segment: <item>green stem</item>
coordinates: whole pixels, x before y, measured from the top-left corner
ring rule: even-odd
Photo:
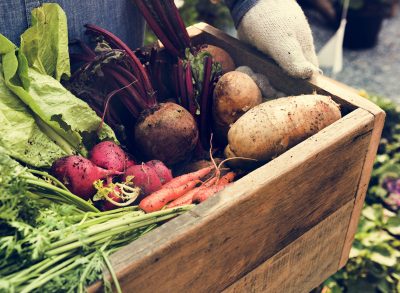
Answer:
[[[80,255],[78,255],[65,261],[49,270],[38,278],[34,280],[26,287],[21,292],[21,293],[25,293],[30,292],[34,289],[35,289],[43,285],[55,277],[75,267],[80,264],[79,259]]]
[[[193,204],[188,206],[184,206],[150,213],[135,217],[130,217],[125,219],[123,218],[127,216],[120,217],[122,218],[117,221],[111,221],[108,223],[103,224],[94,226],[88,228],[85,234],[88,236],[91,236],[106,231],[111,231],[117,227],[139,222],[144,221],[150,219],[172,214],[174,216],[179,214],[192,208]],[[56,248],[75,241],[79,239],[79,235],[76,234],[56,242],[51,245],[51,248]],[[160,221],[156,219],[154,223]]]
[[[42,176],[50,179],[58,185],[59,185],[59,187],[67,191],[69,191],[67,187],[56,178],[55,177],[51,175],[46,172],[41,171],[33,169],[27,169],[27,171],[33,174]]]
[[[76,151],[74,147],[66,140],[59,134],[42,120],[40,117],[35,115],[35,120],[40,129],[52,140],[55,141],[58,146],[68,155],[72,155],[76,153]],[[85,153],[85,151],[82,152]]]
[[[79,235],[73,235],[73,237],[69,237],[72,239],[67,239],[67,243],[63,243],[66,241],[58,241],[51,245],[51,249],[45,253],[50,256],[59,254],[76,249],[84,245],[88,245],[92,243],[103,239],[106,240],[115,235],[119,235],[119,234],[149,225],[162,221],[164,221],[176,216],[175,214],[172,215],[166,215],[162,217],[152,219],[148,219],[140,222],[135,225],[121,224],[120,223],[120,227],[115,227],[112,229],[106,229],[94,234],[94,236],[89,237],[84,240],[79,240]],[[74,239],[73,242],[69,240]]]
[[[103,257],[105,263],[111,275],[113,281],[115,285],[116,289],[118,293],[122,293],[122,289],[121,288],[118,280],[114,270],[105,252],[103,251],[101,251],[101,253]]]
[[[37,276],[38,275],[49,267],[57,263],[65,258],[71,254],[69,253],[65,253],[53,258],[48,258],[43,261],[36,264],[20,272],[14,276],[11,280],[12,280],[14,284],[22,284],[27,280],[31,279],[32,278],[32,274]]]
[[[97,208],[92,205],[79,197],[75,195],[70,192],[45,182],[41,180],[37,180],[31,179],[26,178],[26,182],[34,186],[41,187],[46,189],[51,190],[63,196],[69,200],[72,203],[82,208],[87,211],[98,212],[100,212]]]

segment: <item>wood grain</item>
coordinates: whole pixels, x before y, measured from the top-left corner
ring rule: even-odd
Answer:
[[[223,293],[238,293],[245,292],[252,293],[261,292],[272,293],[276,292],[295,293],[308,292],[319,285],[321,281],[326,279],[337,270],[338,261],[341,255],[341,245],[344,241],[352,210],[355,202],[352,200],[307,232],[284,248],[265,262],[227,288]]]
[[[181,216],[116,252],[112,257],[112,263],[123,288],[128,292],[216,292],[222,290],[260,265],[354,198],[371,135],[374,120],[373,115],[362,109],[357,109],[341,119],[267,164],[239,180],[216,196],[196,207],[193,211]],[[100,288],[97,284],[92,290]]]
[[[362,172],[355,199],[354,208],[352,212],[351,218],[345,240],[342,253],[339,264],[338,269],[342,268],[346,263],[348,259],[355,234],[357,230],[359,220],[364,203],[370,179],[382,131],[384,124],[385,117],[385,113],[382,111],[374,116],[374,128],[371,136],[371,140],[368,149],[366,158],[364,163]]]

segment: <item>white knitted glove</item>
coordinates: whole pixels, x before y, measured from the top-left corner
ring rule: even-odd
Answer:
[[[318,63],[310,27],[302,10],[295,0],[260,0],[243,17],[238,28],[238,38],[254,46],[272,57],[289,75],[299,78],[308,78],[312,76],[313,72],[319,72]]]

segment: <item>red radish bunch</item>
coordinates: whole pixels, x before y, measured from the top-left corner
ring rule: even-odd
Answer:
[[[94,188],[93,183],[98,180],[107,178],[109,176],[119,175],[123,173],[113,170],[108,170],[98,167],[89,160],[80,156],[73,155],[73,156],[64,157],[54,162],[52,168],[51,173],[59,180],[73,193],[87,200],[96,193],[96,189]]]

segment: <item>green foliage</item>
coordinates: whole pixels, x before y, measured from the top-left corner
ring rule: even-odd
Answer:
[[[347,265],[324,283],[326,292],[400,292],[400,201],[392,200],[393,195],[400,196],[400,191],[396,184],[400,174],[400,158],[399,154],[400,140],[400,107],[388,99],[377,96],[364,94],[365,96],[386,111],[386,120],[367,195],[366,204],[363,210],[353,245]]]

